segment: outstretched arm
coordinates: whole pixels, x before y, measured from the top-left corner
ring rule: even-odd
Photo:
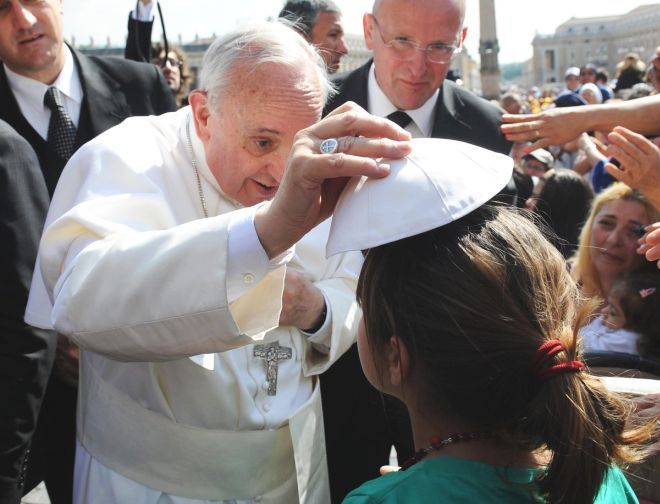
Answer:
[[[582,132],[595,130],[609,132],[616,126],[623,126],[644,135],[660,135],[660,94],[648,97],[622,102],[552,109],[537,114],[525,115],[512,115],[506,114],[502,116],[503,121],[502,130],[509,141],[531,141],[534,143],[528,147],[528,151],[569,142],[578,137]]]

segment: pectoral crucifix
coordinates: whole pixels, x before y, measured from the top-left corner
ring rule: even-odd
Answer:
[[[272,343],[261,345],[256,345],[253,350],[253,356],[264,360],[266,367],[266,374],[268,385],[267,395],[272,396],[276,395],[277,389],[278,367],[280,360],[289,359],[292,357],[292,349],[287,347],[280,347],[278,340]]]

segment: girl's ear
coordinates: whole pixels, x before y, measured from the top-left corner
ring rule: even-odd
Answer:
[[[400,389],[409,373],[410,361],[408,350],[403,340],[396,336],[392,336],[387,346],[387,369],[389,381],[391,386]]]

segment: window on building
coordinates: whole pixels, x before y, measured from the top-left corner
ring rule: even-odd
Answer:
[[[550,71],[554,71],[555,69],[555,51],[553,50],[546,50],[544,60],[545,58],[544,65],[545,69]]]

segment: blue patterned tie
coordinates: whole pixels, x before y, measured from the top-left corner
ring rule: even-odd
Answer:
[[[44,99],[44,103],[51,111],[51,115],[48,129],[47,142],[62,159],[67,160],[70,158],[74,151],[76,135],[76,127],[64,108],[61,94],[58,89],[54,87],[50,87],[45,94]]]

